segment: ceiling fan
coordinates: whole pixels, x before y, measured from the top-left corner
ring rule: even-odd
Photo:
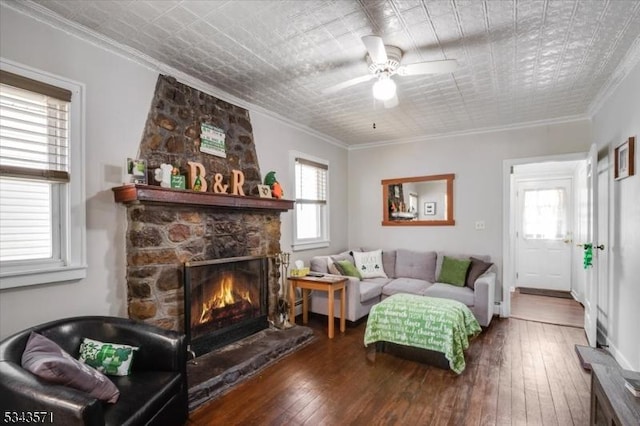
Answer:
[[[456,60],[425,61],[401,66],[403,52],[399,47],[385,45],[381,37],[370,35],[361,38],[368,52],[366,58],[369,65],[370,74],[352,79],[338,84],[323,90],[323,94],[332,94],[344,89],[373,79],[377,79],[373,86],[373,94],[375,99],[383,101],[386,108],[395,107],[398,103],[396,92],[396,84],[392,78],[394,75],[405,76],[445,73],[453,72],[458,65]]]

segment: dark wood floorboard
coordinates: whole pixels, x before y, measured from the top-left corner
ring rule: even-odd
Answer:
[[[188,425],[472,425],[586,425],[589,419],[589,374],[582,370],[573,347],[577,344],[586,344],[584,332],[578,328],[514,319],[493,319],[491,326],[474,339],[466,353],[467,368],[461,375],[380,352],[373,363],[367,360],[363,340],[365,322],[330,340],[326,337],[326,322],[312,318],[310,324],[316,336],[315,341],[264,370],[259,374],[191,414]]]

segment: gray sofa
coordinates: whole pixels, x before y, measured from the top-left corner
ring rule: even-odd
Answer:
[[[468,306],[482,327],[488,327],[493,316],[495,292],[496,270],[494,265],[476,279],[472,288],[468,286],[459,287],[449,284],[436,282],[439,276],[444,256],[465,259],[473,257],[490,263],[489,256],[429,251],[425,252],[402,249],[382,251],[382,263],[387,278],[369,278],[361,279],[350,276],[346,289],[347,293],[346,320],[355,322],[369,314],[371,307],[383,299],[396,293],[406,293],[457,300]],[[310,262],[310,270],[329,275],[330,259],[353,259],[351,251],[332,256],[314,256]],[[313,292],[309,308],[311,312],[328,315],[327,292]],[[335,298],[335,312],[339,312],[339,299]]]

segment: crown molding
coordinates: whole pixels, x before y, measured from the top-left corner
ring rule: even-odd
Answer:
[[[64,18],[32,0],[12,1],[1,0],[0,4],[52,27],[140,65],[152,71],[171,76],[179,81],[208,94],[242,108],[262,114],[287,126],[305,133],[330,144],[345,149],[349,149],[346,144],[332,137],[259,106],[248,102],[226,92],[214,86],[153,58],[137,50],[122,44],[84,26]]]
[[[638,37],[628,51],[625,56],[616,69],[609,77],[606,82],[596,96],[594,100],[589,106],[587,111],[590,118],[593,118],[603,105],[605,101],[609,98],[618,87],[626,78],[640,61],[640,37]]]
[[[435,134],[426,134],[422,136],[390,140],[354,145],[349,146],[349,151],[374,148],[393,145],[406,144],[421,142],[431,140],[491,133],[501,132],[542,126],[562,124],[592,119],[586,115],[574,115],[548,120],[542,120],[516,123],[509,125],[497,126],[471,129],[457,132],[450,132]]]

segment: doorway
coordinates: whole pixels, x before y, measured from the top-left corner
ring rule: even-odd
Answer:
[[[562,165],[571,174],[564,177],[543,177],[539,175],[523,177],[518,172],[519,167],[514,168],[517,201],[515,214],[516,226],[515,244],[516,248],[516,287],[537,290],[539,295],[548,290],[547,294],[570,293],[572,287],[571,266],[573,223],[573,175],[576,165],[570,162]],[[536,165],[527,169],[538,168],[542,170],[549,169],[547,164]]]
[[[583,225],[581,204],[585,186],[586,154],[570,154],[557,156],[505,161],[505,201],[504,270],[502,316],[516,316],[530,320],[578,326],[582,326],[584,315],[582,304],[584,281],[582,266],[582,250],[576,243]]]

